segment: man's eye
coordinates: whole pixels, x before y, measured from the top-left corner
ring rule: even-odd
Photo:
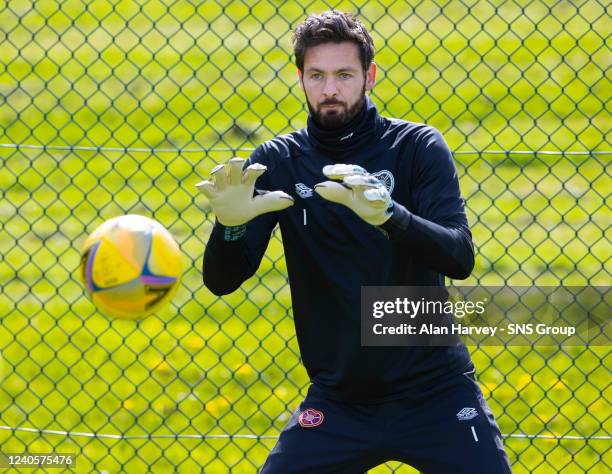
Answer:
[[[346,73],[342,73],[341,75],[340,73],[340,78],[343,79],[348,79],[352,76],[350,74]]]
[[[311,78],[315,80],[318,80],[322,78],[322,75],[318,73],[316,73],[311,75]]]

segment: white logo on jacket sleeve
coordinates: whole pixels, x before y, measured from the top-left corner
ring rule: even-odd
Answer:
[[[390,194],[391,194],[394,188],[395,181],[393,176],[391,172],[387,170],[381,170],[377,172],[371,174],[373,176],[382,182]]]
[[[302,183],[299,183],[295,184],[295,190],[298,195],[302,198],[308,198],[313,196],[313,190],[304,184]]]
[[[465,407],[460,410],[456,415],[457,419],[460,421],[465,421],[470,420],[478,416],[478,413],[476,409],[471,407]]]

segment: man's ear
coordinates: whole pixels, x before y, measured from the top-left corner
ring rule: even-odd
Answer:
[[[302,89],[304,89],[303,82],[303,74],[301,70],[299,69],[297,69],[297,72],[298,80]]]
[[[374,86],[375,85],[376,73],[377,70],[376,65],[373,61],[366,72],[366,77],[365,88],[367,91],[371,90]]]

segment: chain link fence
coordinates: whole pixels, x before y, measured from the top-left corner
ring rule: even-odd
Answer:
[[[610,2],[591,1],[358,1],[350,2],[202,1],[17,1],[0,2],[0,217],[0,453],[78,453],[77,472],[254,472],[261,466],[276,437],[305,394],[308,379],[299,359],[280,237],[276,233],[258,273],[232,295],[217,299],[201,285],[201,258],[213,218],[194,186],[214,165],[236,155],[246,157],[262,140],[306,126],[306,110],[292,61],[290,31],[309,13],[332,8],[357,13],[374,35],[379,78],[372,95],[382,114],[428,123],[441,130],[454,151],[477,250],[477,265],[468,284],[610,285],[610,229],[609,63]],[[484,392],[498,420],[515,473],[607,473],[611,470],[610,352],[608,347],[508,347],[470,347]],[[78,278],[79,250],[87,234],[104,220],[125,213],[145,214],[163,223],[179,241],[187,268],[180,291],[169,308],[140,322],[112,321],[95,312]],[[410,468],[390,463],[371,472],[414,472]]]

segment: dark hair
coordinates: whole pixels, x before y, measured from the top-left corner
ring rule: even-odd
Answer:
[[[307,19],[296,27],[293,34],[293,42],[296,64],[299,70],[303,72],[304,60],[307,49],[321,44],[328,43],[352,42],[358,46],[361,61],[364,72],[368,69],[374,58],[374,47],[372,39],[365,27],[357,18],[350,14],[332,10],[316,15],[309,15]]]

